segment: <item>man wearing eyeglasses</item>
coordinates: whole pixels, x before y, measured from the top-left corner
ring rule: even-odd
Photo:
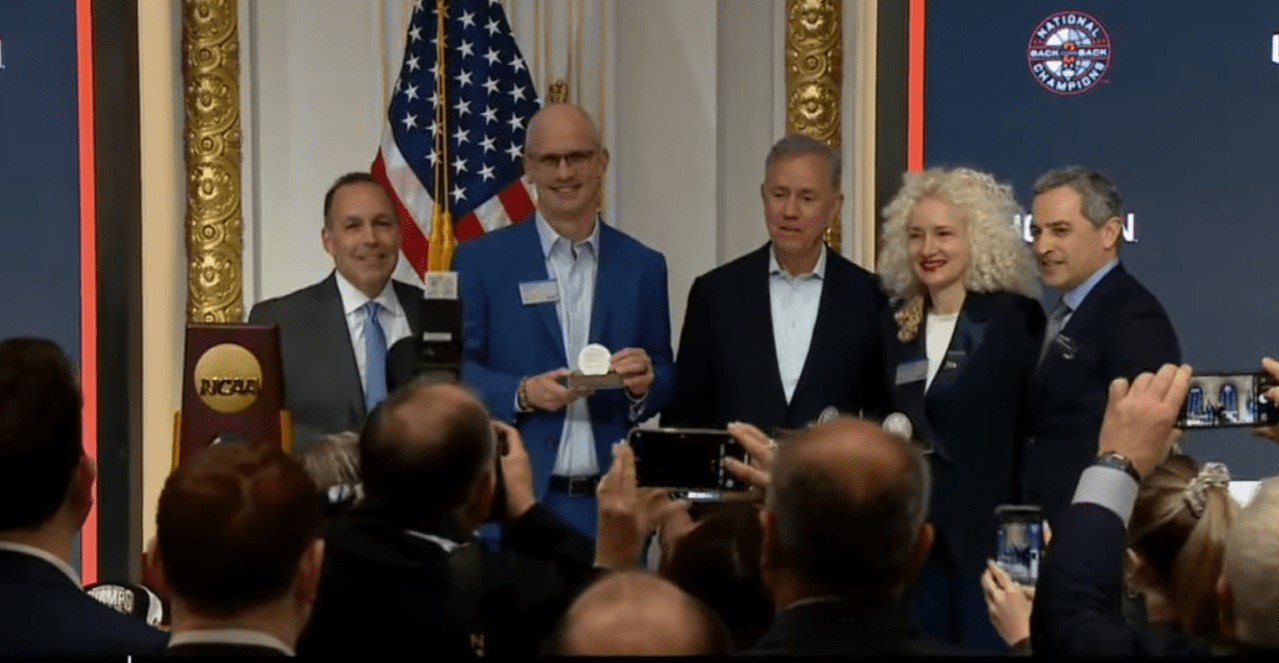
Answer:
[[[601,221],[598,215],[603,178],[610,158],[590,117],[577,106],[555,103],[540,110],[529,122],[523,167],[538,193],[537,211],[528,219],[460,244],[454,259],[465,316],[463,380],[478,391],[495,418],[515,422],[528,448],[538,499],[589,536],[595,533],[597,516],[595,490],[602,468],[611,463],[611,448],[631,427],[656,414],[669,400],[674,381],[665,260],[663,255]],[[620,376],[623,387],[591,391],[569,388],[564,381],[578,366],[579,353],[596,343],[610,352],[609,370]]]

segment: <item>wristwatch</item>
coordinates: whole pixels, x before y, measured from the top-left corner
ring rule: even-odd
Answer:
[[[1142,482],[1142,478],[1130,460],[1121,454],[1114,452],[1107,452],[1099,455],[1094,463],[1097,466],[1107,467],[1124,471],[1139,484]]]

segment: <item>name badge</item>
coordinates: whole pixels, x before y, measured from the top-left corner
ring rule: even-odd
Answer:
[[[543,281],[519,283],[521,301],[525,305],[532,305],[559,302],[559,294],[556,282],[552,280]]]
[[[928,360],[925,358],[899,364],[896,371],[896,385],[900,385],[926,380],[928,369]]]

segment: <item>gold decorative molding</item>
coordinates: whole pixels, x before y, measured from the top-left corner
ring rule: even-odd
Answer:
[[[240,322],[244,317],[242,289],[241,136],[240,126],[237,0],[183,0],[183,79],[185,95],[186,223],[188,258],[187,319],[200,322]]]
[[[787,132],[809,135],[824,141],[836,150],[841,150],[841,101],[843,54],[842,45],[842,0],[786,0],[786,17],[785,85],[786,89]],[[841,250],[841,220],[838,216],[825,231],[825,240],[837,253]]]
[[[568,93],[568,86],[566,81],[562,78],[557,78],[549,84],[548,88],[547,97],[548,103],[559,103],[567,101]]]

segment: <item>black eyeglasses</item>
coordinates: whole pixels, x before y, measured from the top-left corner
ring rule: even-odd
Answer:
[[[586,150],[584,151],[573,151],[562,153],[555,153],[541,154],[529,153],[528,157],[540,167],[546,169],[557,169],[563,161],[570,169],[579,169],[583,167],[597,154],[597,150]]]

